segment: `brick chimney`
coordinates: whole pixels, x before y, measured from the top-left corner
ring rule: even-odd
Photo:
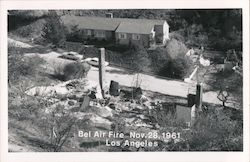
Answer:
[[[198,113],[199,112],[203,111],[202,110],[202,98],[203,90],[202,86],[203,87],[202,83],[197,83],[196,88],[195,103],[191,108],[191,126],[193,126],[196,120]]]
[[[99,56],[99,83],[102,91],[103,99],[105,96],[105,84],[106,80],[105,75],[105,48],[99,48],[100,53]]]
[[[202,83],[198,83],[197,85],[196,94],[196,107],[198,111],[202,111],[202,101],[203,87]]]

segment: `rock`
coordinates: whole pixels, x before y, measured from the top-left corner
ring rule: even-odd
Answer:
[[[74,94],[71,94],[67,96],[68,99],[72,99],[76,100],[77,98],[78,97]]]
[[[90,113],[94,113],[98,115],[98,116],[105,117],[112,117],[113,115],[113,110],[110,108],[106,106],[105,107],[97,106],[93,106],[89,108],[86,112]]]
[[[141,95],[140,101],[143,103],[147,102],[148,101],[150,100],[144,95]]]
[[[75,111],[74,116],[77,118],[81,120],[81,119],[85,119],[84,120],[89,122],[89,124],[91,124],[96,127],[99,127],[104,128],[108,130],[112,129],[111,128],[112,122],[107,119],[106,119],[102,117],[101,117],[94,113],[88,113],[76,112]]]
[[[116,107],[114,103],[110,103],[108,106],[112,109],[115,110]]]
[[[135,121],[134,124],[136,127],[142,127],[153,128],[153,126],[145,123],[140,119],[139,119]]]
[[[74,102],[70,100],[68,101],[68,105],[72,106],[75,105],[75,102]]]
[[[91,91],[91,92],[88,96],[92,99],[96,99],[96,92],[95,91]]]

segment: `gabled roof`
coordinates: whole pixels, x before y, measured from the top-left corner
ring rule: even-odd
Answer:
[[[112,31],[128,33],[149,34],[154,26],[155,25],[163,25],[165,21],[165,20],[145,19],[140,19],[120,18],[116,18],[96,17],[90,17],[72,16],[68,15],[66,16],[62,16],[61,18],[63,22],[66,26],[69,25],[71,26],[78,25],[78,28],[83,29],[90,29],[101,30]]]
[[[120,21],[117,21],[113,19],[109,18],[92,17],[88,17],[74,16],[66,15],[68,16],[62,16],[61,18],[63,22],[66,26],[68,25],[72,26],[76,25],[81,29],[91,29],[100,30],[115,31],[118,26],[120,23]]]
[[[147,23],[133,22],[128,22],[124,21],[126,22],[121,22],[116,31],[115,32],[125,33],[129,33],[144,34],[150,34],[154,26],[155,25],[151,23]]]

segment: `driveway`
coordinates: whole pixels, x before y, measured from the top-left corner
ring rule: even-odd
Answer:
[[[141,88],[144,90],[148,90],[165,94],[173,96],[186,97],[189,91],[195,91],[195,86],[181,81],[173,80],[169,80],[158,78],[154,76],[143,74],[139,74],[139,83],[141,80]],[[130,73],[121,69],[113,67],[108,66],[107,68],[106,66],[106,83],[108,87],[109,85],[111,80],[113,80],[119,82],[119,84],[126,86],[134,86],[137,79],[136,80],[136,75]],[[217,99],[217,93],[215,92],[210,91],[210,92],[203,93],[203,101],[210,103],[218,104],[222,104],[222,102]],[[87,76],[89,80],[99,81],[99,69],[95,67],[91,67],[91,68]]]

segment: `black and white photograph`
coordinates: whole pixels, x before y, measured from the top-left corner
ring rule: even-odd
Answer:
[[[242,9],[238,8],[222,9],[110,9],[57,10],[7,10],[8,26],[8,152],[159,152],[177,152],[210,151],[243,152],[243,68]]]

